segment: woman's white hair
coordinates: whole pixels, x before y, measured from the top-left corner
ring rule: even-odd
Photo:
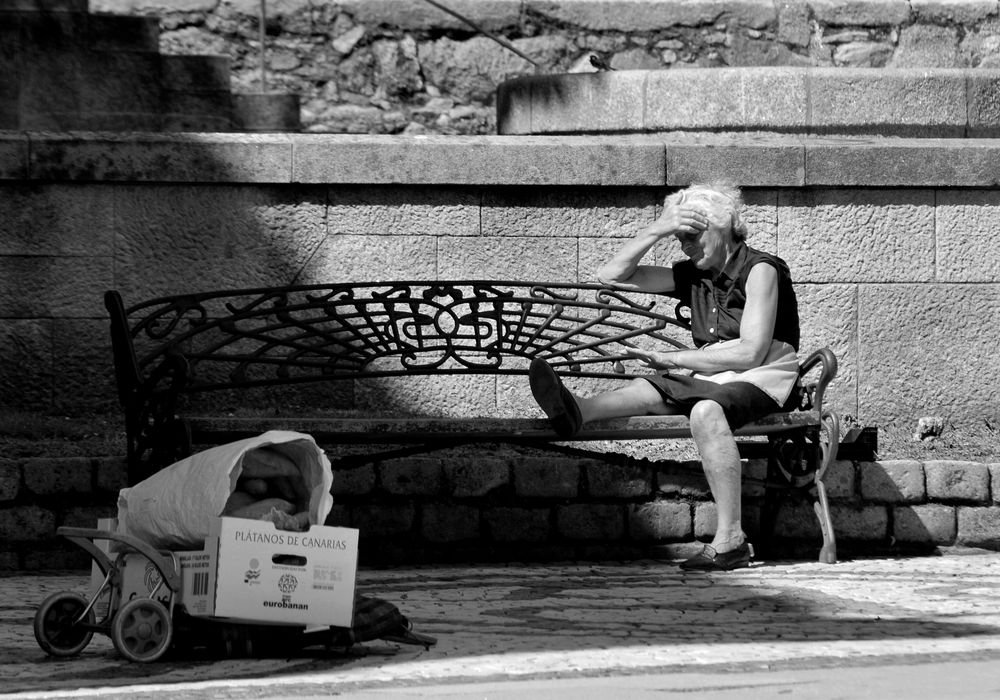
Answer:
[[[685,202],[700,200],[705,200],[728,212],[731,223],[731,232],[735,241],[744,241],[747,236],[747,226],[742,217],[743,199],[741,190],[736,186],[726,182],[713,182],[709,183],[696,183],[665,197],[665,206],[681,204]]]

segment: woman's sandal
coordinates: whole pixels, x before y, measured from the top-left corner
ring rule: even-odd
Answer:
[[[739,568],[744,568],[750,566],[750,561],[754,556],[753,546],[749,542],[745,542],[730,552],[718,553],[709,545],[705,545],[700,553],[688,559],[680,564],[680,568],[689,571],[727,571]]]
[[[569,438],[578,433],[582,425],[582,417],[577,403],[554,370],[542,359],[536,358],[531,361],[529,368],[529,383],[533,396],[540,407],[549,419],[556,434],[563,438]]]

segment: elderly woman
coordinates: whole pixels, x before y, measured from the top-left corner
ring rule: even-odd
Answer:
[[[599,269],[599,280],[618,289],[676,296],[690,307],[694,350],[630,350],[629,355],[658,372],[640,376],[621,389],[588,397],[574,396],[545,362],[537,358],[531,365],[529,379],[534,397],[561,437],[572,437],[586,422],[622,416],[680,414],[689,416],[691,429],[717,509],[718,521],[714,538],[700,553],[680,564],[686,570],[728,570],[748,566],[754,552],[741,527],[741,461],[732,430],[766,415],[784,409],[796,399],[799,333],[797,303],[787,265],[779,258],[745,245],[747,230],[741,215],[742,199],[739,189],[726,185],[694,185],[666,197],[662,214]],[[639,263],[658,242],[671,236],[676,237],[686,258],[667,267]]]

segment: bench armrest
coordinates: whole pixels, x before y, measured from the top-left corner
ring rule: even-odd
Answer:
[[[815,383],[812,400],[813,407],[821,416],[823,412],[823,401],[827,386],[836,377],[838,366],[837,358],[829,348],[822,348],[812,353],[801,363],[799,371],[800,381],[804,379],[808,373],[819,365],[820,371],[819,376]]]

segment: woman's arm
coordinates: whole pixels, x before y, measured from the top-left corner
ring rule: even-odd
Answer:
[[[662,239],[680,233],[699,233],[707,227],[708,221],[704,213],[691,207],[667,206],[657,219],[624,245],[613,257],[598,269],[597,276],[602,283],[624,290],[657,293],[669,292],[674,289],[673,273],[669,267],[639,264],[641,259]]]
[[[778,272],[771,264],[758,263],[751,269],[746,286],[746,303],[741,321],[739,342],[722,347],[709,345],[702,349],[665,352],[651,352],[640,350],[629,350],[629,354],[651,367],[658,369],[682,369],[713,372],[731,370],[741,371],[760,366],[765,358],[772,342],[777,309],[778,291]]]

